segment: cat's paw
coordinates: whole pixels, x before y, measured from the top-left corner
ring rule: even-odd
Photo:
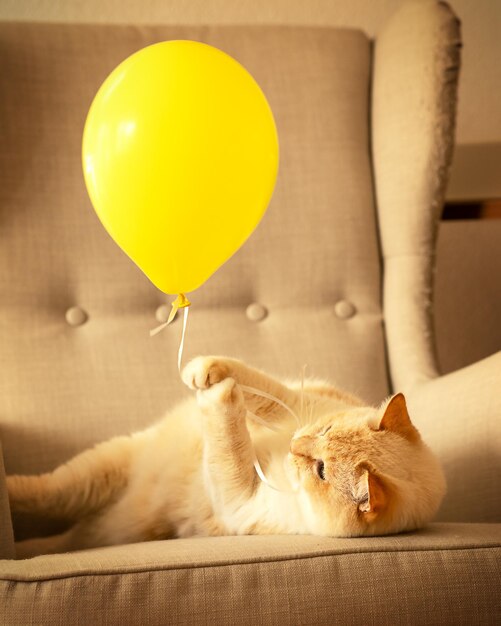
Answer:
[[[233,378],[226,378],[222,381],[214,384],[206,389],[199,389],[197,393],[197,398],[200,408],[206,412],[228,414],[228,413],[239,412],[244,409],[244,399],[243,394],[239,386]]]
[[[199,356],[188,363],[183,370],[182,375],[183,382],[190,388],[196,390],[209,388],[213,385],[222,381],[229,376],[229,369],[222,358],[210,356]]]

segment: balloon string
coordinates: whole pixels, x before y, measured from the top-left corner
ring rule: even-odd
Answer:
[[[177,312],[181,308],[185,308],[185,312],[191,304],[187,297],[183,294],[181,292],[171,304],[172,307],[167,321],[161,324],[154,329],[150,330],[150,338],[158,334],[168,326],[173,320]]]
[[[276,487],[267,479],[256,455],[254,453],[254,459],[253,464],[257,474],[260,480],[264,483],[270,488],[278,492],[283,492],[283,490]],[[267,428],[276,432],[280,432],[284,430],[283,428],[275,425],[270,424],[255,414],[248,410],[247,411],[247,417],[253,421]]]
[[[177,360],[179,374],[181,374],[181,367],[184,348],[185,339],[189,310],[189,306],[184,307],[183,326],[181,340],[178,352],[178,362]]]
[[[248,410],[247,411],[247,417],[253,421],[275,432],[280,432],[285,430],[284,428],[277,425],[273,425],[267,422],[255,414]]]
[[[156,335],[166,328],[173,320],[177,312],[180,308],[184,308],[182,335],[178,351],[178,355],[177,364],[179,373],[181,374],[181,368],[185,342],[187,325],[189,310],[191,303],[185,295],[181,293],[177,297],[172,303],[172,308],[169,315],[168,320],[150,331],[150,338]]]
[[[296,413],[285,403],[281,400],[275,396],[266,392],[244,385],[240,385],[240,388],[245,392],[260,396],[266,399],[272,400],[281,406],[286,410],[293,416],[296,421],[298,426],[302,425],[301,424],[300,420]],[[266,426],[274,430],[269,424],[265,423]]]
[[[275,491],[280,492],[284,492],[284,490],[278,488],[273,485],[266,477],[256,456],[254,456],[254,467],[258,476],[262,482],[266,484],[267,486]]]
[[[177,364],[179,373],[181,373],[181,368],[185,342],[190,303],[184,294],[180,294],[172,304],[172,308],[167,322],[163,323],[154,329],[150,331],[150,336],[155,336],[167,327],[173,320],[179,308],[184,308],[183,325],[181,339],[178,351],[178,355]],[[276,396],[249,386],[244,385],[240,385],[241,389],[245,392],[257,395],[275,402],[281,406],[293,416],[299,426],[300,420],[296,413],[286,404]],[[256,455],[254,455],[254,467],[260,480],[270,488],[278,492],[284,492],[284,490],[278,488],[271,483],[266,477]],[[247,409],[247,417],[265,427],[275,432],[280,432],[286,429],[277,425],[270,424]]]
[[[295,419],[298,425],[300,425],[300,421],[296,413],[286,404],[281,400],[275,396],[266,392],[244,385],[240,385],[240,388],[245,392],[253,394],[274,401],[288,411]],[[256,455],[254,455],[254,467],[258,476],[262,482],[275,491],[285,493],[285,491],[274,486],[266,477]],[[280,432],[285,430],[284,428],[267,422],[251,411],[247,410],[247,417],[265,427],[276,432]],[[303,379],[304,377],[304,369],[303,371]]]

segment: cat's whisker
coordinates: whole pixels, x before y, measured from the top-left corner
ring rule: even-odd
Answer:
[[[308,418],[307,423],[311,423],[313,421],[314,403],[313,399],[310,397],[308,397],[309,407]]]
[[[311,402],[309,399],[308,404],[308,410],[304,420],[303,427],[308,425],[308,424],[311,419],[312,412],[311,409]]]
[[[299,425],[302,426],[304,423],[304,388],[305,374],[307,366],[307,364],[304,364],[301,371],[301,382],[300,405],[300,421]]]

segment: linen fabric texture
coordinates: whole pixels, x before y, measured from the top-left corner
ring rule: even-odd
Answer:
[[[334,539],[311,537],[231,537],[146,543],[16,561],[3,473],[0,469],[0,624],[142,623],[377,624],[500,623],[499,565],[501,506],[498,493],[501,441],[499,385],[500,354],[442,378],[434,357],[431,303],[435,237],[451,151],[460,37],[456,18],[445,4],[425,0],[404,5],[374,44],[361,32],[348,29],[259,26],[211,27],[109,26],[0,23],[0,367],[0,434],[7,473],[45,472],[97,441],[145,427],[185,394],[175,364],[181,329],[180,319],[153,340],[147,334],[158,322],[154,312],[168,301],[112,242],[93,213],[83,183],[80,158],[81,136],[88,107],[103,78],[125,57],[147,44],[174,38],[196,39],[219,47],[240,61],[259,82],[275,114],[280,140],[280,171],[276,191],[264,220],[243,248],[193,295],[185,357],[208,353],[232,354],[278,375],[298,378],[305,362],[311,375],[326,378],[376,404],[392,391],[407,390],[411,417],[445,463],[450,490],[439,518],[446,521],[419,532],[384,538]],[[16,537],[56,529],[15,519]],[[250,304],[258,303],[259,316],[245,314]]]
[[[380,538],[340,539],[286,536],[186,539],[108,548],[7,563],[0,573],[0,593],[5,600],[2,610],[6,624],[131,624],[318,624],[495,624],[501,613],[501,572],[497,565],[501,556],[501,525],[477,524],[434,524],[416,533]]]

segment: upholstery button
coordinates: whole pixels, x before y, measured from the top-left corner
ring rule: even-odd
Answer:
[[[345,300],[341,300],[335,304],[334,310],[337,317],[341,319],[346,319],[350,318],[354,316],[356,312],[356,307],[350,302]]]
[[[256,322],[261,321],[267,317],[268,313],[267,309],[262,305],[258,303],[252,303],[247,307],[246,311],[246,315],[249,320]]]
[[[76,306],[69,308],[66,312],[65,317],[68,324],[74,327],[82,325],[88,320],[88,313],[80,307]]]
[[[168,321],[168,318],[170,314],[171,308],[172,307],[166,304],[162,304],[156,309],[155,316],[156,320],[160,323],[164,323]]]

